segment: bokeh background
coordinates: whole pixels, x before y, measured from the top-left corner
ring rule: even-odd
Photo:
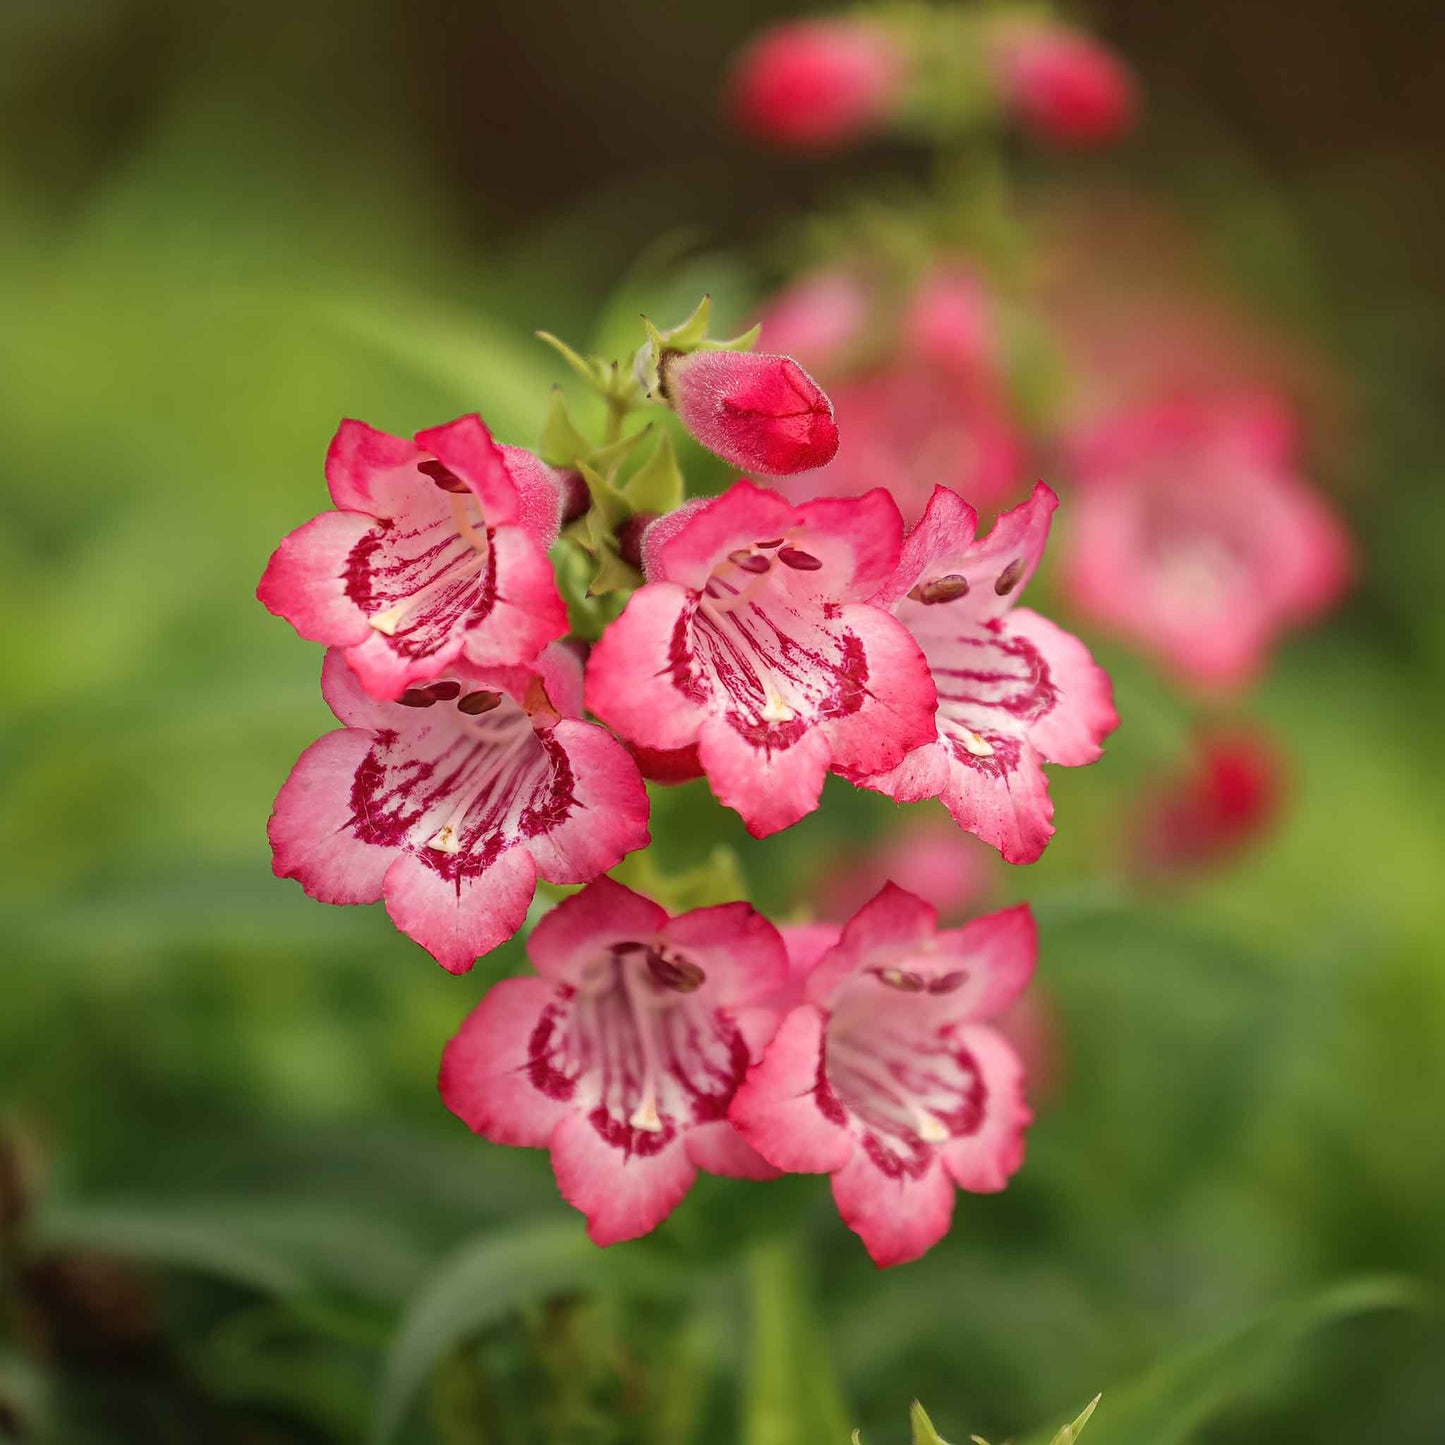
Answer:
[[[707,1179],[654,1239],[599,1255],[555,1195],[545,1157],[473,1141],[436,1099],[438,1052],[489,979],[520,964],[507,949],[462,980],[446,976],[373,909],[327,909],[271,877],[264,819],[295,754],[330,722],[315,688],[320,656],[254,603],[253,586],[276,539],[322,506],[321,456],[343,414],[401,432],[479,407],[504,441],[531,443],[558,367],[530,331],[622,338],[640,308],[676,320],[704,288],[740,319],[792,261],[798,212],[922,170],[901,144],[819,164],[777,159],[730,136],[715,101],[729,52],[785,7],[770,3],[457,6],[434,0],[189,5],[161,0],[7,0],[0,12],[0,463],[3,468],[3,882],[0,1440],[339,1442],[368,1438],[380,1393],[401,1438],[418,1441],[745,1441],[900,1440],[913,1394],[949,1437],[1027,1435],[1106,1392],[1090,1436],[1107,1445],[1445,1439],[1438,1288],[1445,1273],[1445,832],[1436,754],[1445,667],[1441,210],[1445,14],[1431,3],[1098,3],[1090,16],[1143,76],[1149,124],[1107,159],[1021,162],[1034,194],[1128,184],[1172,208],[1253,314],[1294,334],[1316,360],[1311,469],[1347,514],[1365,559],[1360,584],[1330,623],[1288,644],[1250,705],[1286,756],[1290,801],[1274,832],[1229,865],[1167,888],[1142,888],[1118,861],[1142,782],[1178,755],[1188,718],[1154,670],[1103,642],[1125,721],[1100,767],[1053,775],[1062,831],[1038,866],[988,874],[994,898],[1032,898],[1042,924],[1047,1080],[1027,1167],[1004,1197],[961,1198],[953,1235],[922,1263],[878,1275],[813,1179],[750,1187]],[[797,830],[739,853],[760,903],[786,913],[891,822],[892,806],[839,789]],[[742,834],[695,786],[660,798],[657,815],[680,865]]]

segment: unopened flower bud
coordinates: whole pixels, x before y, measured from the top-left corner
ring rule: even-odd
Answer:
[[[1023,127],[1043,142],[1059,146],[1084,148],[1112,142],[1132,128],[1138,108],[1137,90],[1133,77],[1114,53],[1092,37],[1060,25],[1020,23],[999,30],[993,49],[998,81],[1006,105]]]
[[[831,400],[791,357],[729,350],[703,350],[684,354],[668,352],[661,357],[660,376],[664,397],[696,440],[723,459],[747,471],[767,476],[788,475],[824,466],[837,452],[838,438]]]
[[[907,74],[904,59],[892,37],[878,26],[842,19],[791,22],[767,30],[744,50],[733,67],[728,96],[729,110],[736,125],[754,138],[782,148],[817,152],[840,148],[882,127],[900,102]]]

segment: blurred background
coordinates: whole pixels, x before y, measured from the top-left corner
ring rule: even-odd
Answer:
[[[1108,261],[1156,213],[1261,334],[1286,336],[1309,473],[1355,535],[1360,578],[1338,612],[1283,645],[1241,712],[1270,742],[1270,793],[1222,848],[1169,870],[1139,866],[1149,797],[1188,768],[1193,711],[1157,667],[1073,618],[1115,677],[1123,724],[1097,768],[1052,772],[1061,832],[1040,864],[1016,871],[951,835],[945,876],[963,908],[1031,898],[1043,932],[1037,1003],[1017,1035],[1032,1054],[1038,1117],[1027,1167],[1002,1197],[961,1197],[952,1235],[922,1262],[880,1275],[810,1178],[754,1187],[708,1178],[652,1239],[599,1254],[555,1194],[546,1156],[478,1142],[442,1108],[433,1086],[439,1050],[490,979],[522,965],[515,945],[453,979],[371,909],[327,909],[271,876],[264,820],[291,762],[331,721],[315,688],[321,655],[255,604],[254,585],[276,540],[322,507],[324,447],[342,415],[403,433],[478,408],[503,441],[533,444],[558,366],[531,330],[619,350],[642,309],[673,323],[705,289],[739,322],[814,254],[806,213],[839,215],[926,182],[924,151],[896,141],[817,161],[773,154],[733,135],[718,104],[729,55],[788,8],[772,3],[455,6],[430,0],[192,6],[156,0],[5,0],[0,16],[0,437],[4,482],[3,984],[0,988],[0,1440],[139,1441],[643,1441],[899,1441],[915,1394],[947,1437],[1027,1438],[1105,1392],[1089,1436],[1104,1445],[1445,1439],[1438,1289],[1445,1274],[1445,819],[1433,750],[1445,679],[1445,617],[1432,592],[1445,558],[1441,169],[1445,12],[1429,3],[1095,3],[1085,18],[1138,71],[1147,107],[1139,132],[1105,155],[1016,155],[1022,207],[1054,224],[1070,266]],[[830,786],[819,814],[758,845],[696,785],[657,796],[670,867],[732,842],[760,905],[782,917],[856,904],[890,841],[940,814]],[[726,479],[694,452],[695,477]]]

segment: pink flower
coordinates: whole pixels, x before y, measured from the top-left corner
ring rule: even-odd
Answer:
[[[322,737],[304,752],[277,798],[269,829],[276,875],[296,878],[310,896],[331,904],[370,903],[384,897],[393,922],[452,972],[460,973],[520,929],[540,876],[554,883],[587,882],[648,842],[646,791],[634,763],[617,740],[581,719],[581,671],[573,653],[553,644],[531,668],[451,667],[443,677],[387,702],[364,693],[338,650],[328,651],[322,677],[323,696],[345,726]]]
[[[1064,147],[1091,147],[1112,142],[1134,127],[1138,111],[1137,87],[1130,72],[1112,51],[1091,37],[1058,24],[1009,24],[996,36],[993,50],[998,80],[1006,104],[1022,126],[1038,140]]]
[[[780,484],[786,495],[798,502],[829,495],[856,495],[880,484],[888,486],[909,524],[918,520],[935,484],[945,484],[979,506],[994,506],[1016,490],[1024,464],[1024,442],[1010,411],[995,318],[984,286],[970,268],[949,262],[933,268],[910,298],[900,316],[876,317],[880,301],[862,281],[840,270],[805,279],[776,299],[762,317],[763,339],[816,368],[830,388],[842,444],[831,463]],[[870,328],[882,344],[869,360]]]
[[[271,559],[257,591],[261,602],[309,639],[342,648],[364,688],[378,698],[397,698],[411,685],[437,679],[459,660],[481,667],[527,664],[567,629],[567,617],[546,554],[558,531],[563,494],[560,476],[524,450],[498,447],[477,415],[417,434],[415,444],[350,420],[342,423],[327,454],[326,477],[337,510],[318,516],[286,538]]]
[[[976,514],[954,493],[940,486],[907,542],[896,575],[874,602],[891,605],[924,649],[938,689],[936,735],[887,774],[858,780],[905,803],[939,796],[957,823],[993,846],[1012,864],[1036,861],[1053,832],[1052,807],[1041,762],[1077,767],[1099,759],[1102,740],[1117,724],[1110,682],[1079,640],[1031,610],[1014,606],[1041,559],[1058,497],[1040,482],[1027,502],[1003,514],[987,537],[975,538]]]
[[[1281,634],[1312,620],[1337,601],[1352,575],[1352,545],[1342,522],[1299,472],[1292,419],[1280,404],[1261,396],[1189,397],[1118,412],[1076,438],[1072,451],[1078,493],[1065,558],[1065,583],[1078,608],[1162,658],[1187,680],[1203,687],[1236,688],[1254,678]]]
[[[663,394],[694,439],[734,466],[766,476],[784,475],[823,466],[839,448],[831,401],[801,366],[787,356],[719,349],[684,353],[662,352],[659,373]]]
[[[588,706],[632,744],[657,753],[675,753],[697,745],[697,760],[720,801],[737,810],[756,837],[788,827],[816,807],[827,770],[876,773],[896,765],[910,749],[932,735],[934,692],[923,657],[901,623],[867,601],[892,574],[901,544],[901,518],[885,491],[793,507],[775,493],[741,481],[719,498],[693,504],[654,524],[644,536],[645,583],[592,651],[587,674]]]
[[[991,852],[953,826],[946,817],[913,815],[879,840],[869,840],[861,853],[827,859],[818,905],[825,917],[840,918],[848,916],[890,880],[934,906],[945,920],[960,917],[981,900],[989,885]]]
[[[1011,1046],[990,1023],[1024,991],[1035,967],[1037,934],[1027,905],[979,918],[962,929],[939,931],[934,909],[891,883],[852,918],[807,977],[804,1001],[788,1013],[764,1056],[738,1092],[729,1115],[743,1137],[780,1171],[829,1173],[839,1212],[881,1268],[920,1257],[949,1230],[957,1186],[975,1192],[1000,1191],[1023,1161],[1023,1132],[1031,1117],[1023,1096],[1023,1069]],[[824,941],[811,932],[798,941],[813,951]]]
[[[740,1139],[727,1120],[727,1109],[741,1080],[776,1028],[777,1012],[766,1002],[786,977],[786,955],[778,931],[746,903],[729,903],[670,918],[660,906],[603,877],[547,914],[532,932],[527,951],[540,976],[505,979],[488,992],[444,1051],[439,1083],[444,1103],[474,1131],[497,1143],[550,1149],[560,1193],[587,1216],[589,1236],[602,1246],[644,1235],[667,1217],[691,1187],[698,1169],[734,1177],[771,1178],[776,1172]]]
[[[903,58],[891,38],[880,28],[847,19],[797,21],[773,27],[754,40],[738,57],[729,82],[728,108],[736,125],[751,136],[784,149],[816,152],[841,148],[882,128],[898,105],[906,76]]]
[[[1141,870],[1151,874],[1184,872],[1222,862],[1258,840],[1279,818],[1286,792],[1283,763],[1276,748],[1258,730],[1237,727],[1208,729],[1196,739],[1195,751],[1183,773],[1154,788],[1142,811],[1135,841],[1136,859]]]

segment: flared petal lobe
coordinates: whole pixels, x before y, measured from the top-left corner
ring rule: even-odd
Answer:
[[[957,823],[997,849],[1011,864],[1036,861],[1053,832],[1052,806],[1041,764],[1083,765],[1099,758],[1102,740],[1118,725],[1109,680],[1080,641],[1016,602],[1042,558],[1057,497],[1041,483],[1027,502],[1002,515],[990,533],[977,539],[974,510],[946,488],[937,488],[922,519],[906,540],[898,570],[876,600],[891,604],[927,657],[938,697],[934,738],[898,764],[858,781],[903,802],[939,796]]]
[[[322,738],[303,755],[278,797],[270,826],[275,872],[298,880],[309,894],[329,903],[370,902],[384,896],[392,920],[450,971],[460,972],[516,932],[525,917],[539,875],[559,884],[584,882],[648,841],[646,789],[627,751],[600,728],[558,714],[557,703],[577,686],[561,680],[579,663],[559,645],[543,657],[541,673],[525,668],[484,670],[461,667],[392,703],[369,696],[336,650],[328,653],[322,689],[345,729]]]
[[[528,947],[540,977],[504,981],[487,995],[445,1051],[439,1082],[444,1100],[473,1130],[494,1141],[550,1148],[559,1189],[587,1217],[590,1236],[603,1245],[645,1234],[673,1210],[700,1169],[742,1177],[768,1177],[777,1171],[737,1135],[727,1116],[735,1091],[777,1027],[776,999],[788,972],[784,945],[776,930],[745,903],[729,904],[670,918],[659,906],[608,879],[600,879],[553,909],[536,927]]]
[[[774,493],[741,482],[724,495],[695,510],[651,550],[650,577],[592,651],[587,674],[588,706],[635,747],[677,757],[692,748],[714,791],[759,837],[788,826],[815,808],[826,772],[870,773],[890,767],[931,736],[934,693],[922,652],[896,618],[860,599],[876,591],[896,565],[902,525],[896,507],[884,492],[793,507]]]
[[[833,948],[822,955],[807,982],[807,1001],[794,1008],[734,1099],[730,1116],[744,1138],[778,1169],[830,1173],[840,1213],[881,1267],[916,1259],[948,1231],[956,1186],[982,1193],[1000,1189],[1023,1160],[1022,1134],[1031,1118],[1022,1094],[1022,1069],[1011,1047],[990,1021],[1017,998],[1033,973],[1037,938],[1026,906],[983,918],[959,930],[936,931],[930,906],[890,886],[854,916]]]
[[[560,519],[560,481],[528,453],[497,447],[478,416],[420,433],[415,443],[376,431],[357,421],[343,422],[327,457],[327,479],[338,511],[317,517],[282,542],[263,575],[257,594],[267,608],[291,621],[306,638],[342,648],[367,691],[384,700],[397,698],[410,686],[434,680],[461,658],[482,666],[527,664],[566,630],[566,616],[546,554]]]

